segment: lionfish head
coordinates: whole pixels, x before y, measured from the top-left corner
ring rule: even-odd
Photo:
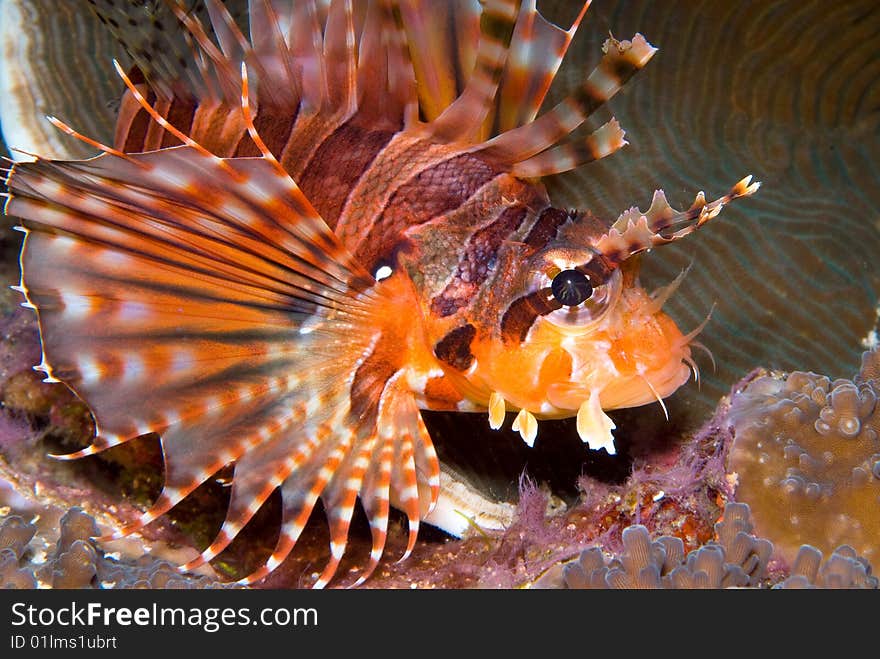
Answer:
[[[492,426],[499,426],[508,406],[520,411],[513,425],[531,445],[537,432],[536,418],[563,418],[577,415],[577,427],[582,438],[594,448],[604,447],[613,454],[612,421],[602,410],[643,405],[667,397],[699,371],[690,351],[703,324],[685,335],[662,308],[685,274],[657,291],[649,292],[638,281],[639,255],[654,247],[681,239],[718,214],[730,200],[753,193],[760,184],[746,177],[721,198],[708,203],[701,192],[687,210],[677,211],[668,204],[662,191],[656,191],[649,210],[629,209],[607,230],[591,213],[548,208],[541,215],[527,238],[499,249],[497,274],[490,283],[491,292],[470,308],[471,317],[467,323],[470,355],[466,369],[456,374],[458,387],[471,399],[486,401]]]

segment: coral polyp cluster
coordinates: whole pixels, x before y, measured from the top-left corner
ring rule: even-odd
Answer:
[[[726,505],[723,519],[715,524],[715,540],[685,554],[683,543],[679,538],[663,535],[652,541],[648,529],[641,525],[630,525],[621,532],[623,550],[609,558],[602,547],[596,546],[584,550],[574,559],[552,568],[534,584],[539,588],[596,589],[707,589],[730,588],[847,588],[878,589],[878,578],[872,575],[870,564],[847,544],[836,548],[828,560],[822,563],[823,553],[812,545],[801,545],[791,571],[772,569],[773,542],[753,535],[749,505],[731,502]]]
[[[864,558],[859,556],[851,546],[845,545],[838,547],[826,562],[822,563],[822,553],[817,549],[809,545],[803,545],[797,554],[789,577],[779,584],[777,588],[794,589],[814,588],[837,589],[877,589],[879,579],[871,574],[871,566]]]
[[[119,560],[105,554],[91,538],[99,533],[94,517],[73,506],[60,520],[60,533],[54,547],[43,548],[35,538],[38,532],[37,525],[18,515],[0,516],[0,588],[29,589],[40,587],[57,589],[122,588],[150,589],[159,588],[179,589],[228,587],[206,576],[182,574],[168,561],[157,559],[147,554],[135,560]]]
[[[880,555],[880,413],[877,403],[880,381],[876,379],[878,356],[877,351],[864,354],[862,369],[854,380],[834,379],[812,373],[794,372],[786,375],[766,374],[755,379],[732,397],[728,420],[734,436],[728,459],[728,470],[737,478],[736,500],[748,502],[752,509],[756,526],[761,533],[773,539],[778,556],[791,565],[801,544],[808,543],[827,553],[840,544],[848,544],[871,561]]]
[[[773,544],[751,534],[752,528],[749,517],[749,506],[730,502],[725,508],[723,520],[715,524],[716,541],[710,542],[685,554],[683,542],[678,538],[664,535],[652,542],[647,528],[641,525],[631,525],[622,531],[623,552],[607,563],[600,548],[594,547],[583,551],[577,559],[565,565],[562,571],[563,582],[566,587],[578,589],[613,588],[620,589],[646,589],[669,588],[682,589],[758,586],[765,575]]]

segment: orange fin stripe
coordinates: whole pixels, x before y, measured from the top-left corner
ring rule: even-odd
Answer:
[[[315,584],[315,588],[322,588],[332,579],[346,548],[348,533],[358,495],[362,488],[365,474],[374,459],[375,436],[362,441],[360,450],[351,452],[341,467],[336,471],[330,484],[321,496],[328,514],[328,521],[330,529],[330,560]]]
[[[117,263],[123,263],[129,254],[134,260],[150,259],[158,281],[189,272],[197,278],[177,281],[184,290],[200,281],[210,285],[217,281],[215,299],[229,298],[226,286],[251,293],[261,298],[270,291],[319,304],[327,300],[341,300],[350,285],[361,291],[368,283],[367,275],[318,221],[295,221],[286,227],[278,223],[285,215],[296,217],[296,213],[283,199],[284,189],[271,189],[272,177],[254,178],[253,187],[261,197],[274,196],[278,200],[264,210],[253,209],[245,197],[232,198],[208,171],[177,150],[165,150],[159,154],[135,156],[148,164],[158,161],[160,166],[147,172],[117,162],[105,165],[102,157],[80,165],[50,165],[37,161],[27,170],[19,168],[9,181],[19,189],[9,208],[20,217],[37,219],[40,227],[47,226],[118,253]],[[120,185],[110,177],[130,174],[136,179],[144,179],[152,188]],[[237,168],[245,167],[241,174],[251,176],[245,161],[234,161]],[[194,211],[180,205],[175,196],[190,205],[206,207]],[[167,172],[176,172],[174,184],[166,188]],[[237,234],[237,245],[230,244],[230,228]],[[225,218],[214,214],[217,207],[224,207]],[[247,195],[243,186],[228,188]],[[314,244],[323,242],[323,256]],[[86,265],[72,262],[73,270]],[[353,269],[340,265],[347,259]],[[103,182],[95,176],[108,176]],[[149,280],[144,272],[140,281]]]
[[[584,2],[579,13],[568,30],[564,30],[546,20],[537,10],[535,0],[527,0],[523,5],[514,32],[511,49],[499,91],[497,127],[495,132],[500,133],[531,122],[540,108],[569,46],[592,0]]]
[[[518,15],[520,3],[514,0],[486,0],[483,4],[480,19],[480,43],[473,72],[460,96],[453,101],[429,126],[432,134],[446,141],[465,139],[479,140],[483,122],[494,108],[494,101],[504,69]]]
[[[306,436],[292,452],[289,430],[294,423],[301,423],[305,418],[304,410],[300,415],[294,415],[278,428],[279,433],[245,452],[236,463],[236,473],[233,479],[231,498],[224,523],[216,538],[200,556],[181,568],[190,570],[212,559],[225,549],[254,515],[269,496],[292,473],[298,469],[310,459],[319,443],[314,439]]]
[[[412,438],[407,435],[399,440],[395,462],[395,467],[392,472],[391,488],[396,494],[397,500],[394,504],[406,513],[409,525],[408,542],[404,553],[399,560],[403,561],[410,555],[415,546],[419,527],[420,509],[418,486],[414,456],[414,448]]]
[[[278,541],[267,564],[270,570],[283,561],[295,546],[306,524],[317,501],[351,447],[353,436],[350,432],[342,436],[331,452],[329,443],[324,443],[324,452],[311,461],[309,465],[295,473],[282,484],[282,527]],[[245,578],[250,583],[258,579],[262,569]]]
[[[387,438],[383,443],[377,459],[374,460],[365,477],[361,493],[361,501],[370,523],[372,539],[372,545],[369,563],[359,578],[355,585],[363,583],[373,572],[378,565],[385,547],[389,517],[390,503],[389,496],[391,481],[392,466],[394,455],[394,442]]]

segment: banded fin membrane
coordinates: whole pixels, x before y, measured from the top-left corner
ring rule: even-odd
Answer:
[[[398,303],[394,293],[374,290],[375,281],[353,260],[270,153],[260,158],[219,159],[190,141],[190,145],[130,156],[104,146],[105,154],[86,162],[26,162],[13,167],[7,182],[13,194],[6,211],[20,218],[26,234],[20,288],[38,313],[47,376],[63,382],[90,404],[98,431],[92,445],[65,458],[85,457],[150,432],[160,435],[165,464],[165,485],[158,499],[139,521],[115,535],[132,532],[170,509],[225,465],[236,464],[227,519],[214,543],[189,568],[220,553],[277,487],[282,489],[284,523],[278,545],[266,565],[246,581],[260,579],[290,552],[319,497],[329,512],[332,559],[316,585],[324,585],[332,578],[344,549],[356,496],[364,497],[374,531],[373,567],[383,551],[389,499],[409,516],[411,550],[420,518],[438,495],[439,469],[436,456],[410,394],[391,381],[402,365],[380,350],[392,343],[381,320]],[[384,377],[365,379],[357,373],[361,361],[374,357],[385,365]]]

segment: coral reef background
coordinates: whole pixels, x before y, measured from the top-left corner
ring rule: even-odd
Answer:
[[[857,517],[856,511],[877,511],[876,403],[876,370],[847,381],[833,379],[857,371],[860,354],[877,340],[880,237],[880,6],[870,0],[842,2],[778,0],[652,2],[595,0],[552,93],[563,94],[596,62],[608,30],[621,39],[640,31],[661,50],[648,67],[614,99],[612,110],[626,128],[630,145],[615,157],[550,181],[555,201],[611,218],[630,205],[646,206],[654,189],[662,187],[673,204],[690,201],[698,188],[717,193],[748,172],[764,183],[758,196],[725,211],[725,219],[703,229],[700,238],[644,257],[644,279],[659,286],[693,264],[669,309],[681,327],[695,327],[713,312],[701,338],[714,355],[715,369],[703,358],[701,387],[689,384],[668,400],[668,423],[656,406],[616,412],[619,457],[583,449],[569,421],[546,424],[533,451],[514,434],[489,432],[484,417],[430,417],[443,462],[490,499],[519,501],[516,518],[504,533],[477,532],[460,541],[427,530],[410,560],[400,565],[386,559],[368,587],[504,587],[596,583],[623,585],[876,586],[867,561],[876,561],[877,518]],[[56,545],[63,513],[77,504],[104,529],[131,520],[159,489],[162,465],[154,437],[77,464],[52,461],[45,454],[84,446],[91,429],[87,409],[60,385],[44,385],[30,367],[40,360],[34,317],[9,290],[0,295],[0,476],[7,484],[0,495],[0,538],[15,537],[0,555],[0,574],[11,583],[52,585],[58,569],[80,585],[109,585],[101,570],[120,560],[126,573],[117,586],[161,582],[155,555],[177,563],[192,557],[217,528],[227,495],[221,476],[127,545],[96,545],[79,524],[74,540]],[[97,27],[81,0],[31,0],[5,4],[28,8],[28,30],[21,38],[37,119],[50,112],[96,138],[109,139],[117,90],[109,66],[119,47]],[[235,544],[214,563],[215,574],[183,583],[203,585],[240,574],[274,543],[278,507],[270,502]],[[315,524],[295,554],[263,586],[308,586],[327,555],[323,525]],[[359,518],[344,569],[353,570],[336,585],[353,583],[370,546],[366,521]],[[0,236],[0,282],[17,283],[18,234],[5,227]],[[716,524],[729,501],[747,501],[750,517],[735,507],[741,539],[731,561],[729,540]],[[792,509],[770,511],[770,503],[788,491],[815,519],[792,527]],[[564,25],[571,20],[576,2],[539,2],[546,15]],[[79,148],[38,120],[50,148]],[[399,518],[388,539],[391,560],[406,544]],[[824,482],[814,476],[830,451],[835,468]],[[21,543],[36,515],[46,524],[33,540]],[[744,569],[750,555],[759,565]]]
[[[836,379],[805,372],[762,375],[733,396],[728,422],[733,434],[727,467],[737,478],[736,497],[751,503],[757,522],[765,534],[777,538],[777,553],[792,562],[801,542],[810,542],[826,553],[842,541],[850,544],[866,558],[876,562],[880,552],[880,418],[877,404],[880,382],[877,378],[880,352],[865,352],[862,368],[854,380]]]

